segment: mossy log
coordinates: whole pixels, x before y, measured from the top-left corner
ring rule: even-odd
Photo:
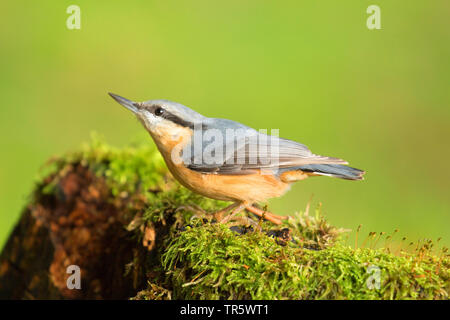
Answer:
[[[281,226],[275,226],[258,220],[246,213],[243,219],[227,224],[216,223],[208,213],[224,207],[225,203],[204,198],[181,187],[171,178],[158,154],[148,147],[125,148],[120,150],[95,142],[81,151],[51,160],[42,179],[37,183],[30,203],[25,210],[0,255],[0,299],[447,299],[450,287],[450,260],[446,251],[437,252],[427,243],[420,244],[413,252],[400,251],[393,255],[388,248],[350,248],[339,237],[344,231],[328,224],[317,210],[314,215],[306,211],[295,215]],[[67,284],[69,265],[79,266],[81,273],[81,289],[69,289]],[[370,267],[376,267],[379,278],[371,285],[374,274],[369,272]]]

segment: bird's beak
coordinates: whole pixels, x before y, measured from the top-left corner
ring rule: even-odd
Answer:
[[[120,104],[126,108],[134,113],[137,113],[139,110],[139,104],[135,102],[129,100],[125,98],[118,95],[112,93],[108,93],[110,96]]]

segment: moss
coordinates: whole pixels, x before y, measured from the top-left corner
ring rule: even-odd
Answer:
[[[403,253],[399,256],[392,255],[385,250],[365,248],[355,250],[338,242],[321,250],[312,250],[298,247],[295,243],[282,247],[273,239],[260,232],[251,232],[237,237],[226,225],[206,224],[181,232],[170,244],[162,257],[163,265],[168,275],[173,289],[173,297],[184,299],[374,299],[437,299],[448,298],[449,282],[449,258],[441,260],[438,267],[438,258],[425,250],[420,258],[414,254]],[[379,267],[380,277],[380,289],[366,284],[374,274],[369,272]]]
[[[168,290],[156,284],[149,282],[148,287],[144,290],[138,292],[135,297],[133,297],[129,300],[171,300],[171,292]]]
[[[415,251],[391,253],[389,247],[376,249],[364,247],[356,249],[344,244],[341,236],[346,230],[329,225],[318,209],[311,215],[308,207],[305,212],[296,214],[281,226],[276,226],[260,221],[250,227],[242,223],[234,226],[215,223],[207,213],[224,207],[226,203],[204,198],[182,187],[171,178],[158,152],[147,146],[139,146],[116,149],[96,140],[79,151],[53,160],[38,189],[44,194],[54,194],[58,192],[58,181],[76,166],[80,165],[92,171],[98,179],[103,179],[109,189],[111,202],[120,202],[127,220],[124,227],[136,242],[136,249],[147,251],[147,257],[137,254],[127,266],[127,273],[135,273],[146,286],[137,291],[135,299],[447,299],[450,287],[450,259],[446,251],[438,252],[432,249],[430,243],[419,244]],[[372,282],[378,271],[380,280],[378,290],[376,282]]]
[[[140,196],[144,197],[146,201],[151,201],[154,194],[152,191],[158,190],[163,186],[165,176],[167,172],[162,157],[149,146],[144,145],[137,147],[130,147],[119,149],[110,146],[104,143],[95,136],[92,142],[83,146],[82,150],[78,152],[70,153],[62,157],[56,157],[50,160],[43,173],[40,175],[49,175],[57,173],[51,183],[47,183],[43,193],[51,193],[58,181],[58,177],[63,176],[69,171],[74,164],[79,164],[82,166],[87,167],[98,176],[104,177],[110,189],[113,196],[126,197],[139,191]]]

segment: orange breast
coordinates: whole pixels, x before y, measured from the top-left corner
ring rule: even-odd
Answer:
[[[278,178],[272,175],[258,173],[246,175],[233,175],[205,174],[199,173],[182,166],[178,166],[168,165],[170,171],[177,179],[182,184],[191,190],[210,198],[229,201],[246,201],[252,203],[266,200],[267,199],[281,196],[289,189],[289,185]]]
[[[159,135],[158,139],[154,139],[171,173],[182,185],[195,192],[210,198],[228,201],[238,201],[257,202],[283,195],[289,188],[290,184],[271,174],[258,172],[254,174],[239,175],[204,174],[188,169],[183,164],[175,165],[171,159],[171,154],[172,150],[176,145],[181,151],[180,144],[184,146],[189,140],[192,135],[192,131],[186,127],[186,131],[175,139],[169,134],[163,134]]]

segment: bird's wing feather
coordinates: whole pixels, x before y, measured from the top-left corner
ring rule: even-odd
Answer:
[[[302,165],[313,164],[347,164],[347,162],[341,159],[321,156],[314,154],[304,145],[291,140],[284,139],[260,133],[255,130],[233,121],[222,119],[212,119],[214,126],[205,122],[203,129],[214,129],[224,137],[222,141],[218,141],[218,148],[222,149],[222,157],[207,161],[204,156],[205,149],[209,145],[204,143],[201,149],[202,157],[198,158],[199,152],[191,152],[192,156],[186,166],[192,170],[204,173],[232,175],[247,174],[251,174],[261,170],[274,170]],[[244,129],[229,140],[226,139],[227,129],[234,129],[236,133],[240,129]],[[235,147],[231,151],[227,153],[227,148],[231,146]],[[194,150],[193,145],[190,145],[191,150]],[[196,161],[193,160],[196,155]]]

